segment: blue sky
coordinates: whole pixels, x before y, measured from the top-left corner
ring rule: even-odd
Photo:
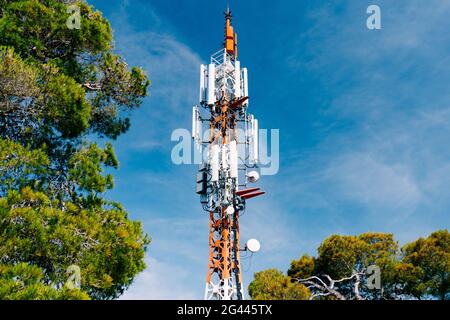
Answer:
[[[264,176],[259,184],[268,192],[265,196],[252,200],[241,222],[242,239],[257,238],[263,247],[259,253],[243,261],[245,286],[251,281],[254,272],[273,267],[286,271],[291,260],[305,253],[314,254],[321,241],[331,234],[356,234],[373,231],[393,233],[401,244],[449,226],[450,134],[450,2],[439,0],[399,0],[297,1],[231,0],[235,27],[239,35],[240,60],[249,70],[251,112],[258,117],[261,127],[280,129],[280,171],[276,176]],[[171,132],[178,128],[190,129],[191,107],[198,101],[198,64],[207,62],[210,55],[220,49],[223,39],[223,13],[227,1],[187,0],[130,0],[126,1],[96,0],[90,2],[110,20],[114,31],[116,49],[130,64],[144,67],[152,81],[150,95],[139,110],[132,113],[132,129],[113,143],[122,166],[115,174],[116,188],[106,196],[123,203],[133,219],[141,220],[153,240],[146,258],[148,266],[122,298],[127,299],[201,299],[203,295],[208,253],[208,216],[202,210],[194,190],[195,166],[174,166],[171,161]],[[372,4],[380,5],[382,14],[382,30],[366,29],[366,8]]]

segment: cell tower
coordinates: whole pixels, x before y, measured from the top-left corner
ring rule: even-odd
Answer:
[[[244,294],[240,256],[240,251],[258,252],[260,245],[256,239],[250,239],[242,250],[240,245],[239,220],[245,209],[247,200],[265,193],[258,188],[248,188],[246,184],[257,182],[259,178],[258,167],[258,120],[248,112],[248,73],[246,68],[242,68],[238,59],[238,49],[237,36],[231,23],[232,17],[231,12],[228,7],[225,16],[225,39],[224,48],[212,55],[209,65],[200,65],[200,104],[193,107],[193,126],[192,135],[198,149],[204,157],[198,171],[196,191],[200,196],[203,209],[209,213],[209,255],[205,294],[205,300],[244,300]]]

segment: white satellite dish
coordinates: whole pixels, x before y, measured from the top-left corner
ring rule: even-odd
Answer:
[[[226,213],[229,215],[233,215],[235,211],[233,207],[234,206],[228,206],[226,210]]]
[[[256,171],[250,171],[247,175],[248,181],[252,183],[254,183],[258,181],[260,177],[259,173]]]
[[[260,249],[260,242],[258,240],[254,239],[249,239],[246,244],[246,248],[250,251],[254,253],[258,252]]]

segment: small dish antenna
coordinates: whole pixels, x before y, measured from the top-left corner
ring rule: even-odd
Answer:
[[[254,239],[249,239],[246,244],[246,249],[253,253],[255,253],[259,251],[260,249],[260,242],[258,240]]]
[[[235,211],[236,210],[232,207],[234,206],[228,206],[226,210],[226,213],[229,215],[233,215]]]
[[[256,171],[250,171],[247,175],[248,181],[252,183],[254,183],[258,181],[260,177],[259,173]]]

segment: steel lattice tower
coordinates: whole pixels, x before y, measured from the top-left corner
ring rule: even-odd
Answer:
[[[247,249],[254,252],[260,249],[257,240],[250,240],[244,248],[240,248],[239,218],[245,209],[246,200],[264,194],[259,188],[247,188],[247,183],[255,183],[259,178],[257,170],[258,156],[258,122],[253,115],[248,114],[248,74],[246,68],[241,68],[238,58],[237,36],[231,24],[231,13],[228,8],[225,14],[225,39],[224,48],[212,55],[209,65],[200,65],[200,104],[193,107],[193,126],[192,135],[200,152],[206,154],[197,174],[197,192],[200,196],[203,207],[209,214],[209,255],[205,294],[205,299],[240,300],[244,298],[240,252]],[[203,127],[208,127],[203,137]]]

